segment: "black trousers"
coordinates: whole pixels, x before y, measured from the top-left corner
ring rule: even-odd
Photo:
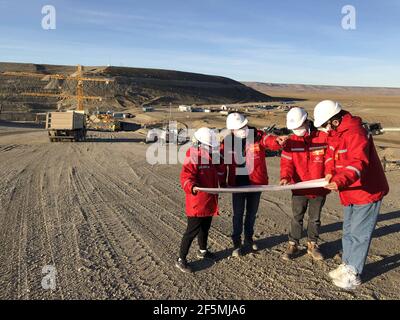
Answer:
[[[188,254],[191,245],[193,241],[196,236],[198,237],[198,243],[201,250],[207,250],[207,245],[209,230],[211,226],[212,221],[212,217],[187,217],[187,228],[184,234],[181,242],[180,251],[180,258],[185,260]]]
[[[319,231],[321,223],[320,219],[321,215],[322,208],[324,205],[326,200],[326,196],[321,196],[311,199],[310,199],[305,196],[300,196],[292,195],[292,206],[293,216],[290,229],[289,236],[289,240],[294,242],[298,244],[302,236],[303,226],[303,220],[308,207],[308,212],[309,216],[307,230],[308,240],[313,242],[317,242],[319,235]]]
[[[243,231],[243,225],[244,227],[244,232],[245,240],[251,242],[253,237],[254,231],[254,227],[255,223],[261,195],[258,191],[254,193],[234,193],[232,197],[233,209],[233,231],[232,238],[234,247],[239,247],[241,243],[241,235]]]

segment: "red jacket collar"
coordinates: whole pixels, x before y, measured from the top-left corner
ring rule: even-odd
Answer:
[[[346,112],[343,117],[341,122],[339,126],[336,130],[331,130],[330,133],[331,136],[340,135],[344,132],[349,130],[352,129],[358,129],[363,126],[362,125],[362,120],[361,118],[357,116],[353,116],[350,112]]]
[[[337,129],[338,132],[340,132],[353,128],[359,128],[361,125],[362,127],[362,122],[361,118],[356,116],[352,116],[350,113],[346,113],[343,117],[341,123]]]

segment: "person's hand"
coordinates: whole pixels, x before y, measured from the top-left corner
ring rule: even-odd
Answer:
[[[330,183],[326,186],[324,187],[327,189],[333,191],[338,191],[338,186],[336,182],[332,182]]]
[[[281,146],[283,146],[285,144],[289,137],[287,136],[279,136],[276,138],[276,142]]]
[[[192,189],[192,193],[193,195],[197,195],[199,191],[197,186],[194,186]]]
[[[330,182],[333,176],[332,174],[328,174],[325,176],[325,180],[328,182]]]
[[[280,186],[284,186],[288,184],[289,184],[287,179],[281,179],[279,184]]]

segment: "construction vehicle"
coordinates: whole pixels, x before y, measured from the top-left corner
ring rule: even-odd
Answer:
[[[152,143],[157,142],[162,145],[165,145],[171,143],[180,145],[184,144],[190,140],[188,132],[188,128],[186,124],[179,122],[172,121],[170,122],[165,122],[159,127],[154,128],[148,131],[146,138],[146,143]]]
[[[132,118],[135,116],[130,113],[118,112],[114,112],[112,115],[114,119],[123,119]]]
[[[87,126],[89,130],[104,131],[111,132],[120,131],[122,128],[121,121],[119,121],[125,119],[123,118],[115,118],[114,116],[115,112],[114,114],[112,111],[103,112],[105,111],[96,111],[88,117],[87,122]]]
[[[48,132],[49,138],[51,142],[60,141],[64,139],[68,139],[72,141],[84,141],[86,137],[86,117],[84,113],[73,111],[69,111],[67,112],[51,112],[47,113],[46,122],[46,128]]]
[[[381,135],[388,132],[400,132],[400,128],[398,127],[387,127],[383,128],[381,124],[382,123],[371,123],[363,122],[363,125],[366,130],[373,135]]]
[[[273,125],[262,128],[263,131],[268,134],[273,134],[278,136],[282,136],[291,134],[291,131],[288,129],[284,127],[282,128],[276,126],[276,124],[273,124]],[[266,157],[280,157],[282,152],[282,150],[273,151],[268,149],[266,149]]]
[[[291,130],[290,130],[286,128],[280,128],[275,125],[277,124],[273,124],[273,125],[265,127],[262,129],[265,133],[270,134],[272,134],[280,136],[288,135],[292,133]]]
[[[383,131],[381,123],[371,123],[363,122],[363,126],[370,134],[375,135],[382,135],[383,133]]]

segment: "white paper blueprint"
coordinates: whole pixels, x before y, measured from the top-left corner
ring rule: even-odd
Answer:
[[[299,183],[282,186],[276,185],[253,185],[237,187],[221,188],[203,188],[199,187],[198,190],[201,191],[214,194],[223,193],[243,193],[254,192],[277,191],[288,190],[305,189],[325,187],[329,183],[323,178],[319,179],[301,182]]]

